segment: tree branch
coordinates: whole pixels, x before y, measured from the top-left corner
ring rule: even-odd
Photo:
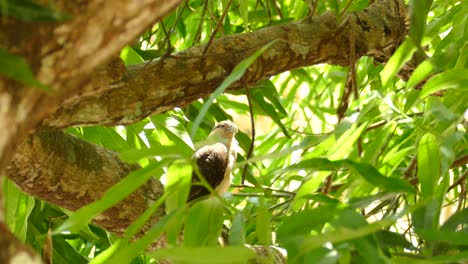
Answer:
[[[74,211],[102,197],[105,192],[132,171],[138,169],[139,165],[132,165],[122,162],[116,153],[63,132],[40,132],[30,137],[20,146],[7,170],[8,177],[12,180],[24,191],[31,195],[64,208]],[[112,208],[104,212],[94,220],[96,224],[110,231],[121,235],[131,223],[135,221],[148,207],[151,203],[155,201],[162,195],[164,188],[160,182],[153,177],[150,181]],[[150,223],[157,222],[162,213],[154,216]]]
[[[258,49],[270,42],[275,42],[249,69],[240,81],[232,85],[229,89],[242,89],[242,84],[253,86],[259,81],[282,72],[301,67],[322,63],[349,65],[349,23],[342,23],[333,15],[329,13],[322,16],[265,28],[249,33],[227,36],[213,41],[208,52],[202,57],[204,46],[194,47],[172,56],[129,67],[121,80],[94,88],[85,93],[68,98],[57,112],[42,123],[43,128],[60,128],[84,125],[123,125],[133,123],[151,114],[165,112],[177,106],[184,106],[199,98],[208,96],[226,77],[238,63],[249,56]],[[363,56],[389,56],[407,34],[406,19],[406,7],[401,0],[382,0],[371,5],[364,11],[349,14],[356,23],[353,28],[355,35],[355,58]],[[103,84],[99,80],[102,76],[96,76],[94,82]],[[349,20],[343,17],[343,21]]]

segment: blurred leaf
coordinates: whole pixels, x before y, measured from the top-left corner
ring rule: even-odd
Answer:
[[[25,59],[21,57],[12,54],[0,47],[0,65],[3,65],[0,68],[0,74],[13,79],[26,85],[35,87],[41,89],[45,91],[51,91],[52,89],[46,85],[43,84],[36,80],[34,75]]]
[[[199,246],[215,246],[222,229],[223,219],[223,205],[218,197],[211,196],[206,199],[194,204],[190,210],[186,220],[184,232],[184,246],[190,247]]]
[[[242,213],[238,212],[234,217],[232,223],[229,234],[229,245],[238,246],[242,246],[246,244],[245,235],[245,229],[244,225],[245,219],[244,215]]]
[[[129,262],[140,254],[152,243],[162,235],[168,226],[170,226],[172,221],[178,221],[181,216],[185,213],[185,208],[182,208],[172,212],[162,218],[153,226],[140,238],[134,242],[130,244],[126,245],[127,244],[122,245],[122,249],[115,252],[109,260],[105,262],[97,262],[93,264],[102,263],[124,263]]]
[[[459,211],[454,214],[441,226],[441,230],[453,231],[457,231],[461,226],[468,226],[468,208],[464,208],[463,210]]]
[[[323,171],[321,170],[330,171],[338,170],[343,168],[352,169],[358,173],[365,180],[369,183],[375,186],[383,189],[388,191],[403,192],[414,193],[414,189],[405,181],[401,179],[397,178],[390,178],[383,175],[376,169],[372,166],[368,164],[355,162],[347,159],[345,160],[330,161],[330,160],[322,158],[314,158],[305,160],[291,166],[290,166],[282,171],[292,171],[305,169],[310,170]]]
[[[416,46],[420,46],[423,35],[424,35],[426,18],[432,4],[432,0],[411,0],[409,6],[410,4],[410,35]]]
[[[70,15],[63,13],[57,11],[41,5],[37,4],[30,0],[16,0],[12,1],[2,0],[0,3],[0,11],[2,16],[7,16],[15,18],[21,21],[28,22],[59,22],[71,19]]]
[[[427,239],[429,241],[445,242],[450,244],[459,245],[468,245],[468,240],[466,239],[467,233],[465,232],[456,232],[441,230],[430,230],[426,229],[424,230],[419,230],[418,233],[423,239]]]
[[[376,233],[376,235],[377,239],[382,246],[383,247],[391,247],[396,248],[407,249],[411,250],[415,249],[414,247],[402,234],[386,230],[382,230]]]
[[[158,250],[150,254],[153,257],[159,259],[168,259],[176,263],[207,264],[218,264],[222,260],[222,264],[231,264],[246,263],[250,260],[256,258],[254,252],[245,247],[239,247],[211,247],[169,248]]]
[[[438,144],[437,139],[434,135],[430,134],[425,134],[420,140],[418,147],[418,176],[421,187],[421,195],[423,199],[432,197],[440,177],[440,163],[439,148]]]
[[[28,220],[29,216],[33,209],[35,204],[34,198],[21,192],[18,188],[14,183],[7,179],[4,182],[3,191],[5,202],[5,216],[6,222],[11,231],[19,238],[24,242],[26,241],[26,234],[28,227]]]
[[[129,242],[145,224],[156,212],[161,207],[168,196],[166,191],[157,201],[150,205],[148,209],[135,221],[128,227],[125,233],[123,238],[115,242],[108,248],[103,252],[96,257],[90,262],[95,264],[100,263],[109,263],[110,259],[118,252],[119,252],[127,246]],[[173,221],[169,221],[166,225],[170,225]],[[135,249],[134,254],[140,253]]]
[[[322,206],[317,208],[304,210],[284,218],[282,222],[277,231],[278,239],[279,243],[286,243],[290,240],[294,240],[297,236],[310,234],[311,231],[315,229],[320,230],[322,226],[331,221],[337,214],[341,210],[337,207],[327,206]]]
[[[53,255],[52,260],[53,258],[53,263],[62,264],[77,264],[82,263],[84,264],[89,262],[89,259],[85,257],[78,252],[63,238],[59,236],[54,236],[53,239]]]
[[[256,226],[256,232],[259,244],[262,245],[267,246],[271,245],[271,213],[269,212],[264,200],[263,197],[260,197],[259,202],[258,209],[257,207]]]
[[[429,79],[423,87],[420,97],[423,98],[439,91],[448,89],[459,88],[466,90],[466,87],[468,87],[468,69],[455,69],[453,70],[449,70],[442,73],[436,75]]]

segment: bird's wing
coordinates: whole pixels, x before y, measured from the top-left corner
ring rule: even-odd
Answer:
[[[228,164],[228,160],[229,156],[227,152],[227,148],[224,144],[220,143],[215,143],[217,144],[208,145],[200,148],[194,153],[193,157],[196,161],[200,174],[203,175],[208,184],[214,189],[222,182]],[[210,191],[202,185],[199,185],[200,181],[198,176],[194,170],[192,173],[192,185],[189,196],[188,200],[190,201],[203,196],[210,194]]]

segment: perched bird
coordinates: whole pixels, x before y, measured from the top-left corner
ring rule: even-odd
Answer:
[[[237,156],[237,142],[234,136],[238,132],[238,128],[232,121],[222,121],[215,125],[215,126],[202,146],[196,150],[192,157],[196,163],[199,172],[213,189],[216,192],[220,195],[224,194],[229,189],[232,169]],[[192,186],[189,194],[188,201],[190,201],[210,194],[210,191],[202,185],[199,177],[195,170],[192,173]]]

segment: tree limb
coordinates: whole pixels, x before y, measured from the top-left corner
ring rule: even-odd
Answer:
[[[71,126],[94,125],[123,125],[133,123],[151,114],[164,112],[174,108],[184,106],[213,92],[239,62],[248,57],[259,48],[271,42],[275,42],[248,70],[241,81],[232,85],[229,89],[242,89],[240,83],[253,87],[257,82],[285,71],[320,63],[326,63],[347,66],[350,60],[349,39],[349,23],[341,22],[333,15],[328,13],[322,16],[265,28],[249,33],[227,36],[213,41],[208,52],[202,57],[204,46],[194,47],[161,60],[155,60],[129,67],[119,81],[91,88],[87,92],[68,98],[57,112],[41,123],[44,128],[62,128]],[[407,32],[406,19],[406,7],[401,0],[383,0],[372,4],[364,11],[349,14],[356,22],[352,29],[355,34],[355,58],[363,56],[389,57],[405,36]],[[99,80],[102,76],[96,76],[93,83],[103,84]],[[343,21],[350,20],[344,17]]]

